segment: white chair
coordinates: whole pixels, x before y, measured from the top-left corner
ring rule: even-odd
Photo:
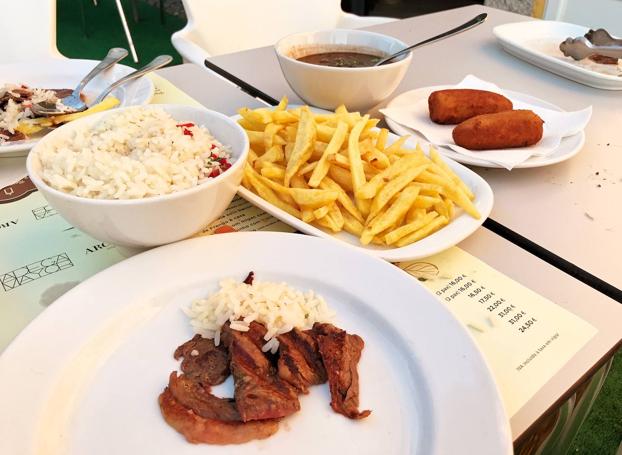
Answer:
[[[334,28],[359,28],[389,22],[395,20],[391,18],[358,16],[343,12],[340,6],[340,0],[182,0],[188,20],[187,25],[181,30],[173,34],[171,40],[173,45],[186,62],[195,63],[203,67],[204,60],[210,56],[229,53],[273,44],[281,38],[291,33]]]
[[[0,14],[0,65],[19,61],[43,58],[63,58],[56,46],[56,0],[13,0],[9,1],[3,1]]]
[[[544,9],[543,19],[560,21],[578,24],[594,28],[606,28],[610,33],[619,37],[622,36],[622,1],[617,0],[547,0]]]

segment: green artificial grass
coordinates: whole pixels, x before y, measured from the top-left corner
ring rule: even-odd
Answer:
[[[122,47],[130,51],[117,9],[113,0],[98,0],[98,6],[94,6],[92,0],[57,0],[57,45],[60,52],[67,57],[74,58],[102,59],[111,47]],[[127,20],[139,59],[139,63],[135,64],[130,55],[123,60],[123,64],[135,67],[144,65],[160,54],[168,54],[174,57],[172,65],[182,63],[181,58],[172,45],[170,39],[172,33],[184,27],[185,21],[177,17],[165,14],[165,23],[161,25],[159,9],[143,2],[136,1],[141,21],[134,22],[130,1],[124,0],[123,4]],[[80,4],[84,7],[87,36],[84,35]]]
[[[568,453],[573,454],[600,455],[615,455],[622,441],[622,349],[614,356],[614,360],[608,375],[600,393],[595,402],[591,411],[575,439]]]
[[[123,47],[129,50],[114,0],[99,0],[99,4],[96,8],[90,0],[57,0],[57,43],[59,51],[67,57],[95,59],[103,58],[110,47]],[[622,438],[622,352],[618,352],[603,388],[590,414],[581,428],[569,452],[571,454],[601,455],[615,455]],[[157,55],[164,54],[172,55],[175,59],[172,64],[181,64],[181,59],[170,42],[170,35],[184,26],[186,21],[174,16],[166,15],[165,24],[161,24],[159,9],[142,2],[137,2],[141,22],[135,23],[132,14],[131,2],[125,0],[123,3],[129,25],[140,61],[137,65],[128,57],[121,62],[133,67],[144,65]],[[84,35],[79,2],[84,6],[88,36]]]

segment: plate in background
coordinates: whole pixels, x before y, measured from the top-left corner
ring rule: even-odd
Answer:
[[[93,60],[67,59],[52,59],[40,61],[30,61],[0,65],[0,86],[6,83],[23,84],[33,88],[68,88],[72,89],[100,62]],[[121,102],[119,107],[148,104],[153,96],[154,92],[154,83],[148,78],[142,77],[134,81],[125,84],[112,92]],[[122,77],[134,71],[135,69],[118,63],[110,69],[99,75],[88,84],[83,91],[87,104],[92,101],[106,88],[111,84]],[[0,146],[0,157],[25,156],[32,147],[45,132],[27,140],[6,143]]]

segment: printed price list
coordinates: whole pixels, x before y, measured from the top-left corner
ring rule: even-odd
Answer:
[[[457,299],[461,300],[465,299],[478,305],[496,322],[511,326],[521,333],[525,333],[538,322],[538,319],[531,314],[526,309],[521,308],[519,304],[511,303],[509,298],[501,295],[487,285],[482,284],[465,274],[459,274],[451,279],[446,285],[436,291],[436,295],[450,304]]]

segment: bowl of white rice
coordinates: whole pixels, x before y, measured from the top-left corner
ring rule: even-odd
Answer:
[[[69,123],[46,135],[31,151],[26,162],[30,178],[51,205],[74,226],[95,238],[112,244],[129,247],[149,247],[173,242],[193,235],[220,216],[232,200],[240,183],[249,148],[247,135],[235,121],[224,115],[201,107],[170,105],[153,105],[122,108],[94,115]]]

